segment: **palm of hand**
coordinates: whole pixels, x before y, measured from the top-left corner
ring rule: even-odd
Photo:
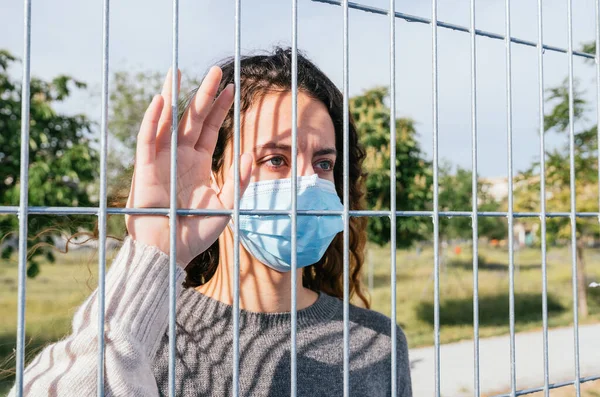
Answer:
[[[233,187],[231,175],[220,190],[210,182],[212,155],[220,127],[232,102],[233,94],[232,89],[225,89],[213,104],[213,100],[220,78],[220,70],[214,67],[207,76],[183,118],[178,129],[177,168],[177,207],[187,209],[208,209],[217,210],[231,208]],[[170,126],[171,120],[170,107],[163,105],[170,102],[169,75],[162,95],[154,98],[145,115],[138,137],[134,175],[127,208],[169,208],[170,198]],[[230,218],[226,216],[178,216],[176,236],[177,244],[177,262],[184,266],[196,256],[207,249],[219,236]],[[134,215],[125,217],[127,228],[132,238],[156,247],[169,254],[169,219],[163,216]],[[240,180],[243,190],[247,185],[251,168],[251,158],[242,158]]]

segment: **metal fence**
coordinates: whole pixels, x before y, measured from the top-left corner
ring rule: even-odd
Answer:
[[[595,60],[598,104],[600,104],[600,49],[593,55],[573,50],[572,0],[566,0],[568,7],[568,49],[543,44],[542,0],[537,1],[538,40],[535,42],[511,37],[510,0],[505,0],[505,35],[475,29],[475,0],[470,0],[470,25],[462,26],[439,21],[437,17],[437,0],[432,0],[431,19],[396,12],[395,0],[391,0],[387,10],[346,1],[326,0],[311,0],[341,7],[343,23],[343,83],[344,107],[348,109],[349,77],[349,40],[348,9],[353,9],[387,16],[389,21],[390,119],[396,120],[396,22],[400,20],[432,25],[433,136],[433,211],[399,211],[392,199],[390,211],[354,211],[349,208],[348,157],[349,113],[344,112],[343,179],[343,211],[298,211],[296,193],[292,195],[292,211],[260,211],[240,210],[237,198],[232,211],[176,209],[177,118],[173,117],[171,155],[171,199],[169,208],[155,209],[107,208],[107,127],[109,70],[110,0],[104,0],[103,15],[103,54],[102,77],[100,199],[98,208],[38,207],[28,206],[28,191],[31,29],[31,0],[24,0],[24,48],[21,133],[20,206],[0,206],[0,214],[17,214],[19,218],[18,313],[16,363],[16,389],[19,396],[23,394],[25,339],[25,314],[28,214],[92,214],[98,216],[99,228],[98,296],[99,300],[98,328],[100,336],[104,334],[106,247],[106,220],[108,214],[150,214],[170,217],[169,357],[169,395],[175,395],[175,359],[176,251],[175,236],[177,215],[232,215],[234,222],[234,314],[233,395],[239,395],[239,214],[290,215],[292,222],[292,269],[296,264],[296,237],[297,217],[310,215],[341,216],[344,221],[344,327],[343,340],[344,396],[350,395],[349,370],[349,217],[388,217],[391,222],[391,310],[393,322],[391,328],[391,365],[392,395],[397,395],[396,372],[396,225],[398,217],[431,216],[433,223],[434,271],[434,305],[435,395],[440,396],[440,294],[439,217],[468,217],[472,218],[474,345],[474,395],[480,396],[479,354],[478,259],[478,217],[506,217],[508,221],[511,388],[510,396],[523,395],[544,390],[546,397],[552,389],[574,384],[577,396],[581,395],[580,384],[600,379],[600,375],[584,378],[580,377],[578,298],[576,245],[577,239],[575,224],[578,217],[599,218],[599,212],[576,212],[574,145],[574,107],[573,56]],[[537,47],[539,97],[539,128],[544,131],[543,55],[545,51],[564,53],[568,58],[570,179],[570,212],[546,212],[545,177],[541,172],[541,212],[513,212],[513,178],[511,74],[511,48],[513,44]],[[438,28],[453,30],[470,34],[471,71],[472,211],[439,211],[438,160]],[[508,167],[508,212],[479,212],[477,200],[477,132],[476,36],[505,41],[506,68]],[[544,378],[543,387],[517,391],[515,355],[514,249],[512,227],[515,218],[539,218],[541,223]],[[551,217],[569,218],[571,223],[572,274],[575,372],[573,381],[549,384],[546,237],[546,219]],[[291,18],[293,59],[292,66],[292,187],[296,192],[297,176],[297,76],[298,0],[291,0],[293,5]],[[291,395],[296,396],[296,273],[291,271]],[[239,197],[240,115],[240,90],[235,91],[234,141],[235,197]],[[235,86],[240,87],[241,0],[235,0]],[[178,70],[179,18],[179,0],[172,0],[172,69]],[[104,337],[98,339],[98,396],[104,396]],[[596,43],[600,42],[600,0],[595,0]],[[543,171],[545,147],[544,134],[540,134],[539,152]],[[390,121],[390,142],[396,142],[396,124]],[[177,87],[171,105],[173,114],[178,114],[177,93]],[[390,176],[396,176],[396,161],[390,161]],[[396,197],[396,183],[391,183],[390,196]],[[391,144],[391,157],[396,158],[395,145]],[[173,88],[177,86],[177,74],[173,73]],[[600,120],[600,105],[597,110]]]

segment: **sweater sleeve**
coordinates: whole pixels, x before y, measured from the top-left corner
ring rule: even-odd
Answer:
[[[397,356],[397,377],[398,381],[397,383],[398,397],[413,397],[412,388],[411,375],[410,373],[411,369],[409,357],[409,353],[407,339],[402,329],[397,325],[396,334],[397,342],[396,346]]]
[[[105,288],[105,395],[110,396],[159,396],[152,370],[152,363],[168,324],[169,304],[168,300],[169,280],[169,258],[156,247],[147,246],[128,237],[107,274]],[[49,395],[72,396],[94,396],[97,391],[98,325],[98,292],[96,289],[74,315],[72,333],[62,340],[46,347],[24,371],[23,391],[25,396]],[[185,277],[185,271],[179,265],[176,272],[178,295],[182,289],[181,285]],[[16,396],[14,387],[9,396]]]

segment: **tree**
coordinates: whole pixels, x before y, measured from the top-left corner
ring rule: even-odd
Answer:
[[[368,174],[366,183],[368,208],[372,210],[386,210],[390,208],[390,124],[390,111],[385,101],[388,96],[388,89],[384,87],[376,87],[350,99],[350,110],[358,131],[361,143],[365,147],[367,156],[364,165]],[[407,211],[423,211],[431,207],[432,183],[431,164],[425,158],[417,140],[417,134],[412,120],[407,118],[398,118],[396,122],[397,137],[396,142],[396,205],[398,210]],[[401,217],[397,223],[397,247],[408,247],[415,241],[428,238],[431,220],[427,217]],[[390,223],[384,217],[370,217],[368,225],[368,235],[370,240],[378,244],[386,244],[390,238]]]
[[[540,173],[545,171],[546,183],[546,201],[548,210],[554,212],[570,212],[570,190],[569,145],[565,143],[564,147],[546,151],[546,170],[540,170],[540,162],[534,163],[530,169],[518,176],[521,181],[515,206],[518,211],[538,211],[540,207]],[[576,85],[574,92],[574,131],[575,187],[577,212],[593,212],[597,210],[598,198],[598,156],[597,125],[585,128],[584,117],[586,103]],[[584,251],[586,238],[598,238],[599,233],[597,223],[588,219],[577,217],[576,222],[577,246],[575,247],[577,260],[579,312],[584,317],[588,315],[587,294],[587,285],[585,273]],[[567,81],[560,86],[550,89],[547,101],[553,104],[551,111],[544,117],[544,133],[552,132],[569,136],[569,93]],[[548,218],[547,223],[547,235],[548,243],[570,242],[571,234],[571,224],[569,218]],[[587,45],[587,50],[593,45]]]
[[[61,75],[48,82],[35,77],[31,79],[30,98],[30,130],[29,151],[30,155],[29,174],[29,206],[94,206],[95,181],[98,174],[98,155],[93,147],[92,124],[84,115],[66,115],[53,110],[54,105],[68,98],[73,88],[84,89],[85,84],[68,76]],[[10,77],[8,71],[11,65],[18,63],[18,59],[5,50],[0,51],[0,205],[19,205],[20,175],[21,86]],[[81,228],[92,229],[95,220],[93,216],[61,217],[49,215],[30,215],[28,225],[29,230],[27,275],[34,278],[39,272],[39,257],[44,256],[50,261],[54,260],[52,249],[54,237],[62,232],[72,234],[78,232]],[[18,219],[14,216],[1,215],[0,220],[0,240],[16,235],[18,228]],[[13,250],[12,245],[6,245],[2,252],[3,259],[8,258]]]
[[[458,166],[453,174],[451,165],[445,164],[440,168],[439,183],[439,202],[441,211],[472,211],[472,172]],[[440,234],[442,238],[451,239],[470,239],[472,235],[472,217],[440,217]],[[501,239],[505,237],[507,232],[507,227],[502,218],[492,217],[480,217],[478,221],[478,232],[480,237],[487,237],[491,239]],[[500,206],[489,193],[490,183],[478,181],[478,211],[498,211]]]

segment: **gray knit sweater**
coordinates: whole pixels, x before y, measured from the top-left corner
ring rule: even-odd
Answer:
[[[168,395],[168,257],[155,248],[127,239],[107,275],[106,292],[106,321],[105,390],[107,396],[153,396]],[[232,362],[233,352],[232,307],[201,294],[193,289],[180,289],[177,304],[177,329],[176,382],[177,396],[232,396]],[[66,338],[45,348],[25,370],[24,395],[92,396],[96,394],[97,336],[97,295],[95,291],[79,309],[73,320],[73,333]],[[343,305],[339,299],[320,293],[316,303],[297,313],[297,388],[299,396],[341,396],[343,391]],[[240,316],[240,396],[285,396],[290,394],[290,313],[255,313],[242,310]],[[391,390],[390,319],[378,313],[350,305],[350,388],[352,396],[390,396]],[[397,327],[397,374],[398,396],[407,397],[412,396],[406,339],[401,329]],[[177,268],[178,286],[183,280],[186,272]]]

